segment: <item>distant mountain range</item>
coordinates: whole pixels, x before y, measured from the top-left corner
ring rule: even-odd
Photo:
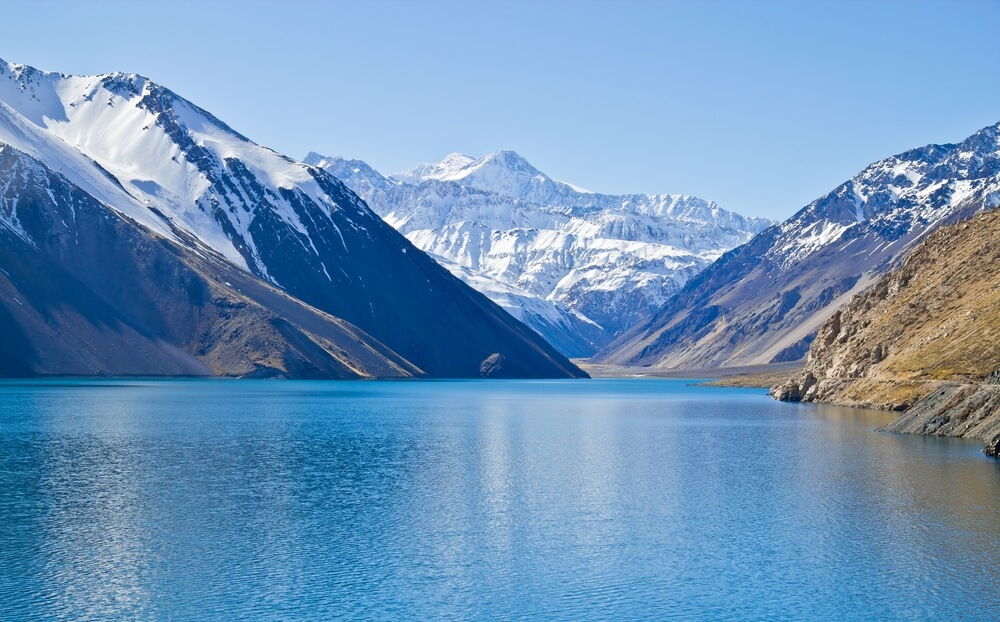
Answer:
[[[597,362],[687,369],[735,366],[802,359],[821,324],[854,295],[872,285],[890,266],[940,225],[960,221],[1000,205],[1000,125],[987,127],[958,144],[930,145],[881,160],[779,224],[770,227],[745,244],[729,252],[689,282],[653,315],[624,333],[594,358]]]
[[[855,295],[876,283],[933,231],[1000,205],[1000,125],[987,127],[959,144],[926,146],[877,162],[781,224],[734,214],[702,199],[680,195],[603,195],[554,180],[511,151],[501,151],[479,158],[459,154],[394,175],[382,175],[363,162],[310,154],[303,164],[254,143],[199,107],[140,75],[117,73],[86,77],[67,76],[0,61],[0,375],[214,375],[304,377],[576,377],[584,374],[565,357],[594,355],[594,362],[693,369],[802,359],[822,324]]]
[[[120,73],[83,77],[67,76],[0,61],[0,372],[9,375],[68,374],[204,374],[307,377],[504,376],[570,377],[584,374],[529,329],[449,273],[385,223],[333,175],[257,145],[194,104],[141,76]]]
[[[444,266],[543,335],[565,355],[588,356],[657,309],[688,280],[721,255],[772,224],[766,219],[741,216],[700,198],[681,195],[608,195],[591,192],[545,175],[514,151],[499,151],[480,158],[454,153],[435,164],[421,164],[401,174],[383,175],[362,161],[309,153],[304,161],[332,173],[364,199],[370,207],[421,249],[433,255]]]

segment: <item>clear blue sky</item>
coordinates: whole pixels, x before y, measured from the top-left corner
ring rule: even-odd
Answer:
[[[687,192],[744,213],[782,219],[878,159],[929,142],[955,142],[1000,118],[1000,0],[933,2],[848,1],[532,2],[327,2],[285,1],[57,2],[5,2],[0,58],[65,73],[90,74],[119,70],[139,72],[193,100],[257,142],[299,159],[309,150],[363,159],[386,173],[459,151],[478,156],[499,149],[515,149],[550,175],[600,192]]]

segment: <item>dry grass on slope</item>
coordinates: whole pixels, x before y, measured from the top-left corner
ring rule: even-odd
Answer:
[[[945,380],[965,381],[981,379],[1000,367],[1000,211],[991,211],[960,224],[937,231],[909,255],[901,268],[876,285],[870,295],[877,303],[866,312],[870,324],[857,337],[871,350],[883,345],[882,361],[871,366],[868,377],[874,379]]]
[[[978,383],[1000,367],[1000,210],[994,210],[932,233],[906,257],[905,262],[852,301],[821,326],[811,349],[805,371],[790,382],[771,391],[778,399],[797,399],[902,410],[945,384]]]

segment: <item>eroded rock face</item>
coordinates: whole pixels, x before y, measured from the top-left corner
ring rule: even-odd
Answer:
[[[1000,459],[1000,435],[997,435],[987,446],[987,447],[983,449],[983,453],[991,457]]]
[[[827,320],[819,329],[802,372],[784,384],[772,389],[772,397],[789,401],[817,401],[906,412],[884,429],[895,432],[968,437],[990,440],[1000,433],[1000,271],[1000,211],[992,210],[932,234],[897,267]]]
[[[919,398],[914,405],[892,422],[882,428],[886,431],[902,433],[987,439],[995,439],[1000,433],[1000,386],[978,384],[944,384]]]
[[[485,378],[498,378],[505,377],[509,372],[510,365],[507,359],[501,354],[495,353],[484,359],[480,366],[480,375]]]
[[[774,387],[769,391],[772,397],[780,401],[814,401],[814,389],[817,385],[816,378],[810,373],[805,373],[787,381],[784,384]]]

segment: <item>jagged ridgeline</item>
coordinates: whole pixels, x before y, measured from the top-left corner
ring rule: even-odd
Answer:
[[[857,293],[871,286],[897,258],[901,257],[938,226],[963,220],[1000,204],[1000,126],[990,126],[958,144],[931,145],[877,162],[784,222],[769,228],[747,243],[726,254],[687,284],[650,319],[631,329],[595,357],[598,362],[678,368],[722,367],[797,360],[804,356],[820,325]]]
[[[775,398],[794,401],[813,401],[907,411],[886,429],[898,432],[970,437],[989,441],[1000,436],[1000,237],[1000,210],[993,210],[932,233],[901,264],[824,323],[811,347],[804,372],[771,391]]]
[[[0,215],[0,312],[3,316],[2,374],[202,374],[299,376],[572,377],[583,373],[528,328],[449,273],[385,223],[333,175],[258,146],[194,104],[141,76],[125,74],[79,77],[44,72],[0,61],[0,141],[2,148]]]
[[[615,337],[656,310],[689,279],[723,254],[773,223],[765,219],[742,216],[697,197],[681,195],[608,195],[588,191],[547,176],[514,151],[499,151],[480,158],[454,153],[435,164],[421,164],[403,173],[384,176],[362,161],[308,154],[305,161],[328,170],[359,194],[379,215],[458,276],[539,332],[564,354],[589,357]]]

